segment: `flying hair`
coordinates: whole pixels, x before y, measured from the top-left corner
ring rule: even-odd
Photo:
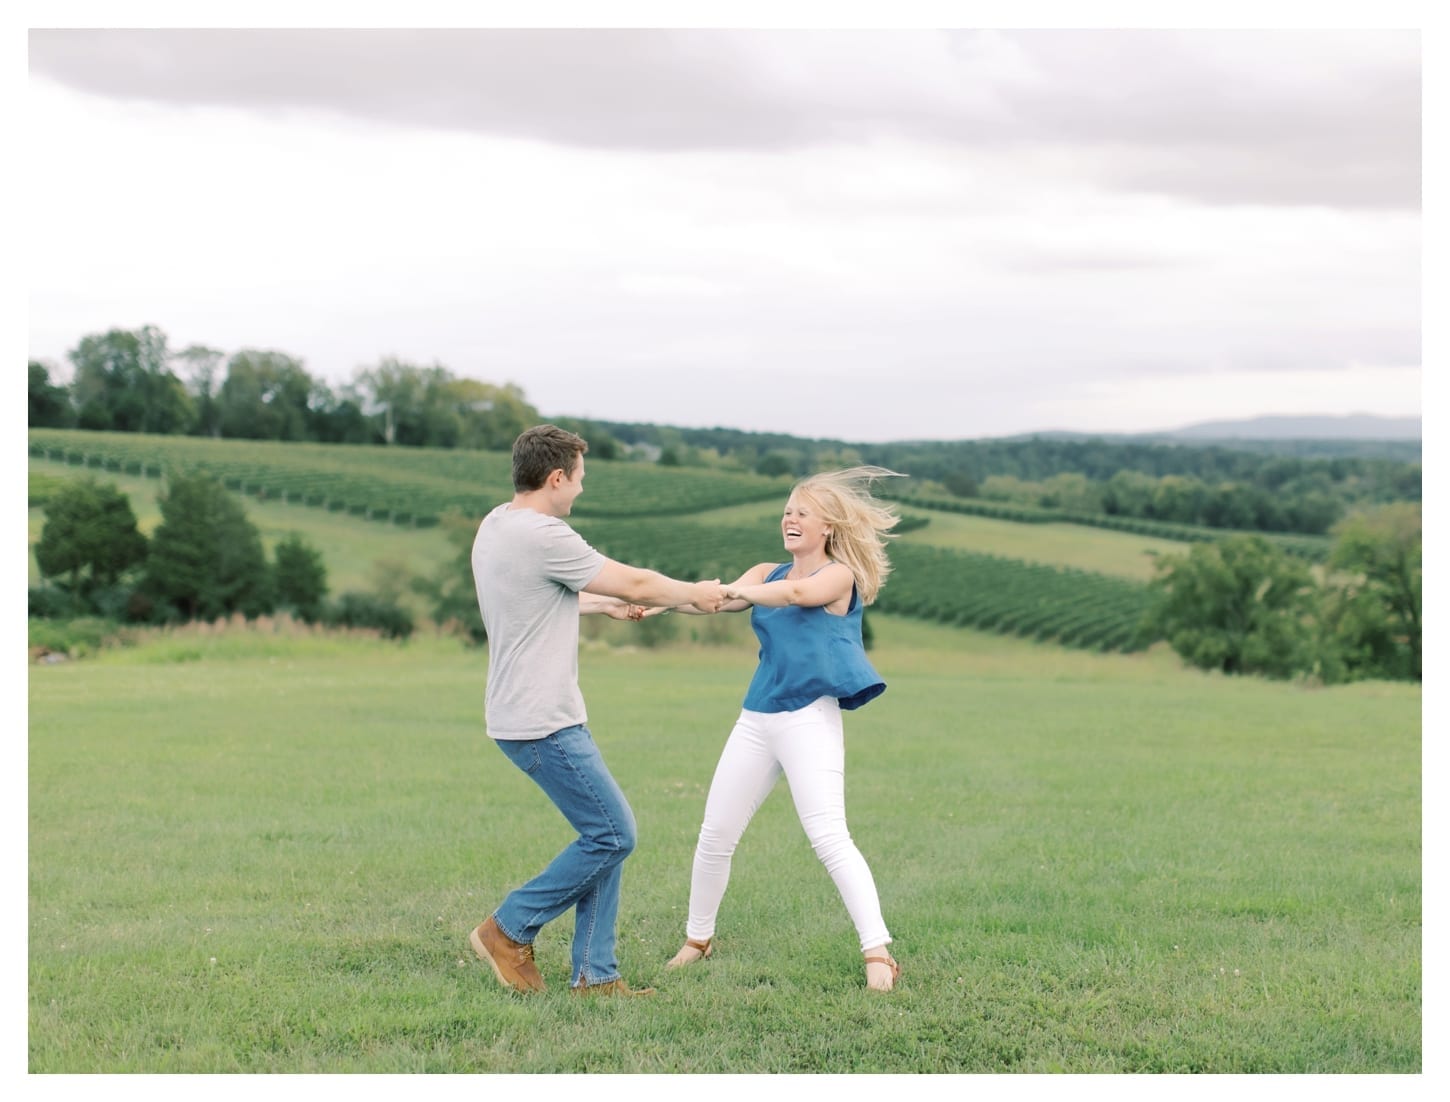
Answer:
[[[871,496],[871,484],[880,479],[905,476],[885,468],[874,466],[859,466],[846,469],[816,473],[796,482],[791,496],[805,499],[830,528],[825,549],[829,557],[847,566],[853,574],[863,604],[872,605],[892,569],[884,546],[899,518],[892,508]]]

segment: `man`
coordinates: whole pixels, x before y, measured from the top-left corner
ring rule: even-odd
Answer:
[[[542,926],[572,906],[576,910],[570,987],[577,994],[638,995],[653,989],[631,989],[620,975],[614,948],[622,863],[636,845],[634,814],[593,742],[578,681],[578,616],[590,612],[637,619],[642,607],[691,605],[703,612],[716,612],[724,597],[718,579],[689,583],[611,560],[588,545],[564,520],[583,488],[585,440],[549,424],[521,433],[513,447],[514,498],[490,512],[480,525],[472,551],[472,567],[489,650],[485,711],[487,731],[506,756],[544,790],[579,835],[536,877],[509,894],[495,912],[470,934],[470,944],[503,984],[523,993],[543,991],[545,983],[533,959],[533,943]]]

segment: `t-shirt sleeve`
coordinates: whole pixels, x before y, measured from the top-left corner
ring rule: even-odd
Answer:
[[[576,592],[588,585],[602,570],[606,560],[604,555],[590,546],[580,535],[561,520],[546,530],[542,545],[544,571],[549,578]]]

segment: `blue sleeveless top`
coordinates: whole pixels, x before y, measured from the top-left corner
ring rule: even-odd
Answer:
[[[880,695],[887,687],[866,656],[861,633],[863,606],[854,584],[847,614],[835,616],[821,606],[752,607],[751,624],[761,644],[758,667],[749,686],[743,705],[746,710],[769,713],[799,710],[824,695],[837,698],[842,709],[853,710]],[[787,563],[775,567],[766,577],[766,582],[782,579],[793,564]]]

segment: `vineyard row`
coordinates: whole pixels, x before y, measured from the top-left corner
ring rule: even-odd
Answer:
[[[417,527],[433,525],[450,509],[475,517],[513,494],[510,457],[499,453],[291,444],[32,429],[29,445],[31,455],[70,464],[157,478],[174,469],[211,474],[230,489],[251,496],[345,512]],[[721,472],[662,470],[618,462],[577,508],[578,515],[617,516],[677,515],[777,498],[783,487],[773,480]]]

